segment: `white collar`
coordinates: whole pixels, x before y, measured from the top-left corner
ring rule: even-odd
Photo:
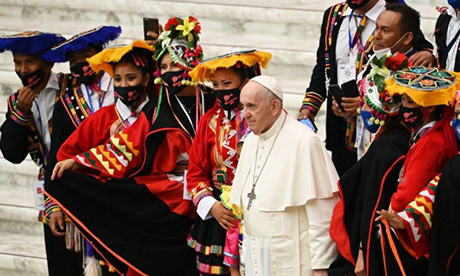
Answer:
[[[449,5],[447,10],[446,13],[454,19],[456,20],[459,19],[458,13],[456,11],[453,7]]]
[[[125,121],[131,117],[132,113],[131,114],[131,109],[121,101],[122,100],[117,99],[116,104],[116,108],[122,120]],[[147,94],[146,97],[142,103],[139,106],[136,111],[137,115],[138,114],[149,100],[149,98]]]
[[[423,134],[425,134],[427,130],[428,127],[428,130],[432,128],[437,122],[438,121],[433,121],[423,126],[419,129],[414,137],[418,137],[419,135],[423,136]]]
[[[265,132],[259,135],[259,137],[263,140],[268,139],[279,132],[280,131],[283,124],[287,115],[284,111],[283,109],[281,112],[281,113],[272,126]]]
[[[57,90],[61,89],[59,87],[59,82],[57,74],[52,71],[50,71],[50,76],[48,81],[44,89],[42,90],[48,89]]]
[[[380,14],[384,11],[385,7],[385,0],[379,0],[370,10],[365,13],[366,17],[367,17],[373,21],[376,22],[377,19]],[[350,16],[352,11],[352,9],[350,8],[346,8],[348,9],[344,12],[343,16]]]

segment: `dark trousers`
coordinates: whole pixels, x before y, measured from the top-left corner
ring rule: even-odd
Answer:
[[[339,176],[340,177],[354,165],[357,161],[357,154],[343,147],[343,148],[333,150],[332,153],[332,160]]]
[[[49,226],[44,224],[44,231],[45,243],[49,276],[83,276],[83,269],[82,265],[83,257],[82,253],[75,253],[70,251],[66,249],[65,237],[57,237],[53,235]]]

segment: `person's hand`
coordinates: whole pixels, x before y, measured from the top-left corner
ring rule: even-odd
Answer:
[[[237,219],[233,216],[233,212],[224,207],[221,201],[218,201],[213,205],[211,209],[211,213],[221,226],[226,230],[230,227],[235,226]]]
[[[328,276],[328,273],[326,269],[321,269],[317,270],[313,270],[313,276]]]
[[[27,86],[24,86],[26,87],[22,87],[19,91],[18,100],[18,107],[21,112],[30,114],[31,112],[32,105],[36,95],[35,94],[31,88]]]
[[[404,223],[400,216],[395,212],[393,211],[389,211],[384,210],[380,211],[376,211],[378,212],[376,213],[380,215],[374,220],[377,221],[381,221],[382,219],[386,219],[391,227],[395,229],[399,229],[400,230],[405,228]]]
[[[359,116],[358,115],[357,109],[359,108],[359,103],[361,100],[362,99],[358,96],[359,97],[343,97],[342,100],[342,107],[344,108],[346,115],[347,113],[347,118]]]
[[[58,237],[61,237],[65,235],[64,217],[62,213],[63,212],[55,212],[50,216],[49,226],[51,230],[52,234]]]
[[[433,67],[435,61],[433,55],[430,51],[419,51],[421,52],[417,52],[410,56],[410,58],[409,58],[412,62],[414,66],[418,66]]]
[[[348,116],[348,114],[346,112],[342,111],[342,110],[339,105],[335,100],[336,99],[333,99],[332,104],[332,109],[335,115],[341,117],[347,118]]]
[[[66,159],[68,160],[64,160],[57,163],[54,168],[52,173],[51,180],[54,180],[56,177],[61,178],[63,174],[65,171],[70,169],[70,170],[74,171],[82,167],[82,166],[73,159]]]
[[[147,34],[147,36],[149,36],[153,38],[153,40],[146,40],[145,42],[153,47],[156,42],[157,42],[159,35],[163,32],[163,28],[161,24],[159,24],[159,32],[157,33],[152,31],[148,31]]]
[[[364,276],[366,275],[366,271],[364,266],[364,262],[363,253],[361,249],[360,248],[358,255],[358,257],[356,263],[354,272],[356,275],[357,276]]]
[[[315,114],[309,110],[307,109],[302,109],[300,112],[299,116],[298,117],[299,120],[310,118],[313,123],[315,119]]]
[[[239,276],[241,275],[239,271],[239,268],[235,267],[229,267],[230,272],[230,276]]]

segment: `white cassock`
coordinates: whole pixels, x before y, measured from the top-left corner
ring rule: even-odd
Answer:
[[[314,269],[327,269],[337,256],[336,247],[329,234],[330,221],[333,209],[337,200],[337,186],[338,176],[332,162],[319,137],[308,127],[283,112],[268,131],[258,136],[251,133],[244,143],[232,188],[231,203],[243,207],[244,219],[244,235],[243,239],[244,261],[246,268],[246,275],[281,276],[312,275]],[[256,198],[252,203],[251,208],[247,210],[249,193],[257,176],[259,177],[255,187]]]

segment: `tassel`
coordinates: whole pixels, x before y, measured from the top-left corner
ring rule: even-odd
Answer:
[[[84,274],[86,276],[102,276],[102,269],[99,262],[95,257],[94,254],[94,250],[91,245],[87,240],[86,242],[86,256]]]

